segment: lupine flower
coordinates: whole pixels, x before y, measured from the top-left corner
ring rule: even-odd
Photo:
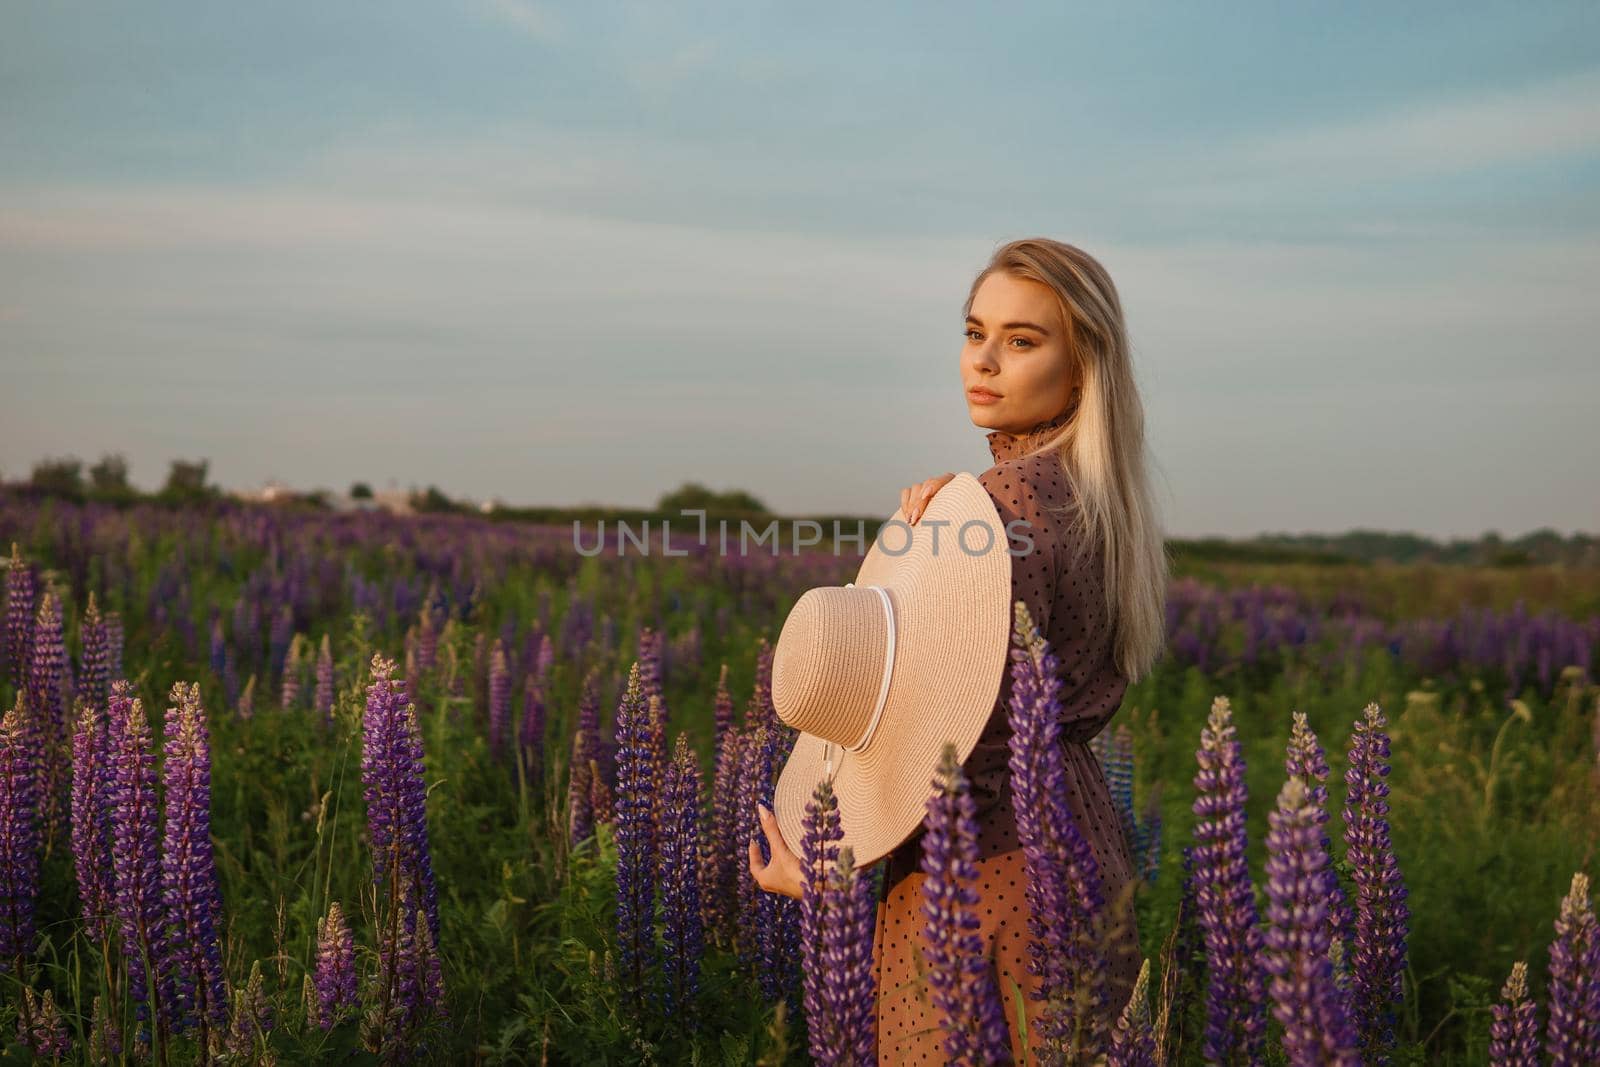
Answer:
[[[661,636],[654,628],[644,627],[639,636],[639,663],[642,694],[649,712],[648,723],[648,747],[653,755],[651,795],[659,802],[662,795],[667,762],[666,740],[666,727],[670,714],[663,687],[661,655]]]
[[[67,655],[64,642],[60,601],[53,590],[47,590],[42,598],[34,623],[27,689],[30,722],[28,726],[39,746],[35,771],[39,781],[39,813],[41,828],[51,834],[61,812],[57,809],[66,779],[61,741],[65,736],[62,695]]]
[[[296,632],[289,642],[283,663],[280,707],[286,711],[292,710],[298,702],[301,690],[301,668],[303,637]]]
[[[1492,1006],[1491,1041],[1489,1049],[1489,1061],[1492,1067],[1538,1067],[1540,1060],[1536,1002],[1528,996],[1527,967],[1525,961],[1516,961],[1501,991],[1502,1001]]]
[[[1196,755],[1199,768],[1194,780],[1198,796],[1192,808],[1196,816],[1194,856],[1197,917],[1205,938],[1208,977],[1204,1053],[1209,1060],[1230,1062],[1239,1057],[1254,1063],[1261,1057],[1266,1031],[1266,1001],[1261,959],[1263,944],[1247,862],[1245,762],[1234,731],[1228,699],[1220,696],[1215,699]]]
[[[738,810],[738,786],[743,734],[734,726],[719,741],[717,748],[718,758],[714,774],[711,804],[711,821],[702,868],[705,884],[702,899],[706,912],[706,921],[719,947],[731,947],[735,934],[734,926],[739,916],[738,877],[744,852],[740,829],[742,811]]]
[[[1290,741],[1286,750],[1285,767],[1287,775],[1302,777],[1308,788],[1308,797],[1318,825],[1320,847],[1327,862],[1328,905],[1327,910],[1330,941],[1350,942],[1353,932],[1351,915],[1336,873],[1332,867],[1332,844],[1325,827],[1328,818],[1326,781],[1330,772],[1323,747],[1310,727],[1306,714],[1297,711],[1293,713]]]
[[[945,1031],[944,1050],[947,1063],[982,1065],[1011,1060],[1010,1036],[994,970],[986,955],[977,909],[980,899],[978,890],[976,806],[953,744],[946,743],[933,784],[933,794],[927,799],[921,857],[924,925],[923,952],[929,966],[928,978],[933,1005],[942,1013],[940,1024]]]
[[[107,671],[107,679],[123,677],[124,630],[120,613],[114,611],[105,614],[103,624],[106,637]],[[109,687],[105,698],[109,700]]]
[[[368,830],[374,865],[374,880],[384,904],[380,934],[380,1013],[385,1034],[396,1041],[428,1012],[443,1010],[442,1001],[411,962],[418,942],[437,945],[438,912],[426,821],[425,763],[414,708],[407,700],[403,683],[393,679],[396,664],[375,653],[363,726],[362,776],[368,812]],[[425,917],[426,935],[418,937],[416,915]]]
[[[17,544],[13,541],[7,577],[7,610],[6,635],[7,655],[12,683],[16,690],[21,691],[26,687],[31,659],[32,639],[36,608],[36,586],[31,566],[21,557]]]
[[[224,672],[227,665],[228,650],[227,643],[220,614],[214,614],[212,618],[212,625],[209,640],[209,660],[212,671],[220,677]]]
[[[666,821],[661,830],[660,861],[661,867],[664,965],[666,972],[666,1008],[669,1014],[689,1007],[698,991],[701,962],[704,952],[704,934],[699,895],[700,797],[701,787],[700,768],[684,734],[677,735],[673,762],[668,766],[664,802]]]
[[[353,936],[338,901],[332,901],[325,917],[319,920],[317,931],[317,951],[314,980],[317,1025],[325,1031],[330,1030],[343,1018],[358,1006],[357,977],[355,966]]]
[[[802,987],[811,1056],[818,1065],[831,1065],[843,1043],[830,1012],[828,977],[822,963],[824,934],[832,918],[828,913],[827,877],[837,862],[839,842],[843,836],[836,797],[829,780],[825,778],[818,782],[803,814],[800,853],[804,883],[800,904],[801,918]]]
[[[141,1043],[150,1043],[149,1022],[164,1030],[173,987],[164,972],[164,919],[161,894],[161,867],[157,852],[160,824],[157,805],[155,756],[151,748],[151,734],[142,704],[126,681],[114,681],[108,707],[108,760],[111,777],[109,793],[114,875],[114,900],[128,976],[128,992],[135,1002]]]
[[[577,722],[572,741],[572,757],[568,784],[569,840],[573,845],[593,835],[596,818],[592,793],[594,769],[592,762],[599,750],[599,701],[595,673],[592,669],[585,677],[580,693]]]
[[[723,739],[731,735],[734,723],[735,707],[727,682],[728,674],[728,667],[725,662],[721,667],[715,694],[713,711],[715,735],[719,749]]]
[[[294,635],[294,619],[292,607],[285,602],[274,616],[269,633],[269,651],[268,676],[281,670]]]
[[[19,694],[14,706],[0,718],[0,972],[8,971],[33,955],[35,936],[35,915],[39,886],[40,843],[37,806],[37,779],[27,735],[24,698]]]
[[[596,822],[612,823],[615,817],[613,792],[599,768],[597,761],[591,757],[589,761],[590,773],[590,803]]]
[[[1013,686],[1008,708],[1010,781],[1018,835],[1028,876],[1029,973],[1040,978],[1031,998],[1044,1004],[1033,1024],[1048,1053],[1068,1057],[1099,1054],[1108,1035],[1107,992],[1094,946],[1096,929],[1105,905],[1098,865],[1067,804],[1064,759],[1060,744],[1061,684],[1056,657],[1021,600],[1014,603],[1011,660]]]
[[[1276,811],[1270,813],[1266,864],[1269,927],[1266,931],[1264,965],[1270,975],[1269,992],[1273,1001],[1273,1015],[1284,1028],[1283,1047],[1291,1065],[1337,1065],[1341,1067],[1360,1067],[1359,1037],[1352,1023],[1345,993],[1335,985],[1329,950],[1330,934],[1327,917],[1331,872],[1321,846],[1315,808],[1304,778],[1291,774],[1279,794]]]
[[[497,639],[492,647],[488,673],[488,740],[490,757],[498,761],[503,755],[510,728],[511,692],[511,677],[504,645]]]
[[[100,994],[95,994],[91,1011],[92,1022],[88,1050],[88,1062],[98,1064],[113,1062],[121,1056],[123,1049],[121,1032],[117,1022],[105,1008]]]
[[[1104,770],[1110,796],[1127,840],[1132,843],[1137,835],[1137,822],[1134,804],[1134,756],[1131,730],[1125,722],[1117,725],[1106,748]],[[1097,737],[1106,736],[1103,730]]]
[[[1600,931],[1589,898],[1589,881],[1585,873],[1574,873],[1568,894],[1562,899],[1555,925],[1556,937],[1549,949],[1548,1017],[1545,1052],[1552,1067],[1574,1067],[1600,1062]]]
[[[1157,1044],[1152,1022],[1148,991],[1150,972],[1150,963],[1147,957],[1142,963],[1130,997],[1119,1018],[1111,1037],[1107,1061],[1108,1067],[1157,1067]]]
[[[1356,888],[1354,948],[1349,961],[1354,1011],[1368,1063],[1385,1064],[1394,1041],[1392,1005],[1401,999],[1409,910],[1405,902],[1407,894],[1393,852],[1388,819],[1387,785],[1389,745],[1384,716],[1376,703],[1368,704],[1352,733],[1345,780],[1348,786],[1344,811],[1346,856]]]
[[[265,993],[260,960],[255,960],[252,964],[247,981],[234,990],[231,1024],[226,1044],[229,1051],[248,1062],[256,1062],[256,1053],[275,1024],[270,1003]]]
[[[53,993],[48,990],[40,997],[36,996],[32,988],[25,986],[23,992],[23,1009],[19,1014],[18,1040],[32,1050],[35,1056],[42,1060],[58,1060],[71,1052],[72,1044],[66,1025],[54,1001]]]
[[[162,773],[166,806],[162,864],[162,901],[166,924],[163,953],[174,988],[170,1011],[175,1030],[182,1032],[199,1025],[203,1034],[227,1021],[227,1006],[220,947],[221,901],[210,834],[211,762],[208,731],[198,685],[179,682],[173,685],[164,724],[165,744]]]
[[[313,699],[313,710],[321,713],[326,722],[332,723],[334,700],[334,668],[329,635],[323,634],[316,665],[316,681]]]
[[[743,878],[750,887],[751,897],[747,932],[749,936],[762,997],[769,1003],[782,999],[794,1001],[790,1006],[792,1012],[798,1012],[800,995],[799,940],[800,931],[798,902],[788,896],[761,890],[750,874],[746,863]],[[783,759],[776,728],[762,729],[750,746],[751,758],[744,768],[749,775],[740,792],[750,798],[750,836],[758,838],[763,862],[770,861],[770,850],[764,834],[760,832],[756,803],[772,808],[774,780]]]
[[[544,743],[546,719],[546,708],[542,686],[535,677],[527,681],[520,735],[520,745],[529,782],[537,783],[542,780],[544,761]]]
[[[73,764],[71,796],[71,843],[85,933],[91,941],[103,941],[109,934],[108,922],[113,914],[113,894],[108,797],[109,755],[107,749],[105,714],[99,706],[81,702],[72,738]]]
[[[616,830],[617,862],[616,866],[618,939],[627,989],[636,1002],[642,999],[654,957],[655,885],[658,868],[654,827],[654,797],[651,791],[654,760],[649,744],[649,713],[643,697],[638,663],[631,667],[626,690],[616,712],[617,758]]]
[[[874,882],[855,867],[852,848],[840,844],[837,864],[828,873],[825,890],[828,900],[825,907],[829,920],[824,930],[822,966],[829,979],[827,991],[828,1012],[839,1041],[836,1064],[861,1067],[875,1063],[876,1030],[875,1025],[876,990],[872,967],[876,905]]]
[[[105,624],[99,612],[94,594],[91,590],[80,629],[80,667],[77,694],[93,705],[103,708],[109,694],[110,670],[108,639]]]

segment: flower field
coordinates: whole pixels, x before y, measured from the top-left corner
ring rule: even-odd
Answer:
[[[0,496],[0,543],[6,550],[0,692],[0,1060],[73,1063],[871,1063],[873,901],[881,874],[839,847],[839,810],[823,787],[806,816],[804,901],[761,892],[746,871],[746,846],[794,736],[770,705],[771,652],[788,606],[808,587],[851,580],[859,556],[721,555],[689,543],[681,556],[574,552],[571,530],[452,516],[395,517],[239,506],[122,508]],[[1180,568],[1168,600],[1169,652],[1096,743],[1142,878],[1131,903],[1146,969],[1128,1005],[1107,1004],[1095,960],[1116,913],[1060,795],[1054,656],[1020,608],[1013,622],[1012,776],[1030,879],[1030,949],[1045,998],[1022,1005],[975,963],[972,801],[953,757],[930,779],[924,853],[929,998],[951,1024],[951,1060],[987,1064],[1010,1055],[1005,1020],[1027,1011],[1030,1045],[1046,1063],[1600,1063],[1600,944],[1589,881],[1600,874],[1600,575],[1554,570],[1198,565]]]

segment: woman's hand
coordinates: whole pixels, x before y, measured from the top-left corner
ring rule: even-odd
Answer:
[[[942,475],[936,476],[902,489],[900,507],[907,517],[908,523],[915,524],[920,517],[927,503],[941,487],[953,479],[955,475],[948,472]]]
[[[787,846],[772,812],[758,801],[758,813],[761,827],[768,843],[771,859],[763,866],[758,840],[752,838],[748,845],[748,860],[750,873],[762,890],[801,899],[804,891],[801,862]]]

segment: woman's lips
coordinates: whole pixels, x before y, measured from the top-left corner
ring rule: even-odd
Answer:
[[[984,390],[969,390],[967,394],[972,403],[983,405],[994,404],[1000,397],[1000,395]]]

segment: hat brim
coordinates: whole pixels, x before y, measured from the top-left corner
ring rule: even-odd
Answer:
[[[885,526],[867,553],[855,579],[856,586],[879,585],[889,592],[896,616],[896,648],[886,704],[878,727],[866,748],[854,753],[801,731],[775,786],[773,810],[786,843],[799,855],[804,810],[827,771],[824,757],[831,756],[843,838],[859,867],[878,860],[910,836],[923,819],[944,745],[953,742],[959,760],[966,761],[989,720],[1008,660],[1012,563],[1004,526],[987,491],[973,475],[963,471],[938,490],[915,526]],[[906,521],[899,508],[889,520]]]

